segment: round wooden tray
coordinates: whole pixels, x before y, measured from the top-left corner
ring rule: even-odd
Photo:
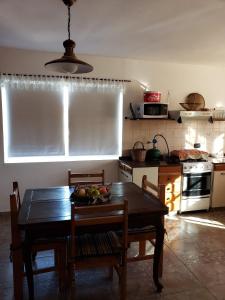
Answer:
[[[180,103],[180,104],[183,108],[187,110],[191,110],[196,111],[203,110],[205,106],[205,102],[204,98],[201,94],[197,93],[192,93],[188,95],[185,100],[185,103]]]

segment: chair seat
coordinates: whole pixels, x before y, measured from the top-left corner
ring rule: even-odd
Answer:
[[[78,258],[91,257],[106,256],[117,255],[121,255],[122,249],[122,245],[121,245],[117,236],[115,232],[111,231],[104,233],[88,234],[84,234],[76,236],[76,252],[75,257],[70,257],[74,259]]]
[[[155,226],[151,225],[147,226],[138,228],[129,228],[128,231],[128,235],[131,234],[138,234],[143,233],[154,232],[155,230]]]
[[[66,238],[64,237],[51,237],[49,238],[40,238],[36,239],[33,241],[33,245],[45,244],[60,243],[64,243],[66,242]]]

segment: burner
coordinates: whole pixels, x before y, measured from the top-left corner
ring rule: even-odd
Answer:
[[[201,158],[199,159],[189,159],[191,158],[184,160],[180,160],[180,158],[176,156],[171,156],[170,159],[171,162],[178,163],[189,163],[202,162],[206,162],[209,160]]]
[[[191,162],[189,163],[198,162],[207,162],[207,160],[205,159],[200,158],[202,159],[189,159],[181,161],[179,162],[186,162],[184,163],[188,162],[186,163]]]

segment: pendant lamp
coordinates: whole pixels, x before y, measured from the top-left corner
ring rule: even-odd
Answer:
[[[61,58],[53,60],[44,64],[47,70],[55,72],[71,74],[77,74],[88,73],[92,71],[93,67],[90,65],[78,59],[77,58],[74,52],[75,45],[76,45],[74,41],[70,39],[70,8],[74,3],[77,0],[62,0],[67,7],[68,9],[68,39],[63,42],[63,45],[65,49],[65,53],[64,54]]]

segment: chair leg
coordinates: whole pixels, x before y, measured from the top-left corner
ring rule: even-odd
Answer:
[[[72,263],[69,263],[67,266],[67,282],[70,289],[71,287],[73,282],[75,282],[74,269],[74,267]]]
[[[141,257],[145,256],[146,252],[146,241],[145,240],[143,241],[139,241],[139,256],[143,256]]]
[[[19,250],[15,251],[14,250],[12,255],[13,261],[13,274],[14,292],[14,296],[15,300],[22,300],[23,298],[23,261],[22,252],[20,248]]]
[[[57,269],[58,265],[58,260],[60,259],[59,256],[58,251],[56,250],[54,250],[54,265]]]
[[[67,265],[66,251],[67,253],[66,246],[67,245],[62,245],[57,249],[55,249],[55,255],[57,263],[56,265],[57,267],[59,282],[59,287],[60,291],[64,291],[66,287],[66,279],[67,275],[66,274],[67,270],[66,269]]]
[[[119,282],[120,286],[119,285],[120,291],[120,300],[126,300],[126,292],[127,286],[126,288],[127,278],[127,270],[126,266],[122,266],[121,272],[120,274],[120,278]]]
[[[34,287],[33,274],[32,263],[31,250],[29,246],[29,244],[25,244],[27,245],[24,245],[23,253],[23,257],[25,269],[26,274],[27,278],[27,281],[29,293],[29,300],[33,300],[34,298]]]
[[[163,250],[160,256],[159,265],[159,272],[158,270],[159,274],[159,277],[162,278],[163,270]]]
[[[33,252],[32,253],[32,261],[34,262],[36,258],[37,254],[37,252],[35,251]]]
[[[112,281],[113,277],[113,267],[109,267],[108,271],[109,273],[109,277]]]
[[[74,267],[73,263],[69,263],[67,266],[67,287],[68,295],[67,299],[72,300],[73,300],[77,297],[75,297],[76,291],[75,279],[74,272]]]

